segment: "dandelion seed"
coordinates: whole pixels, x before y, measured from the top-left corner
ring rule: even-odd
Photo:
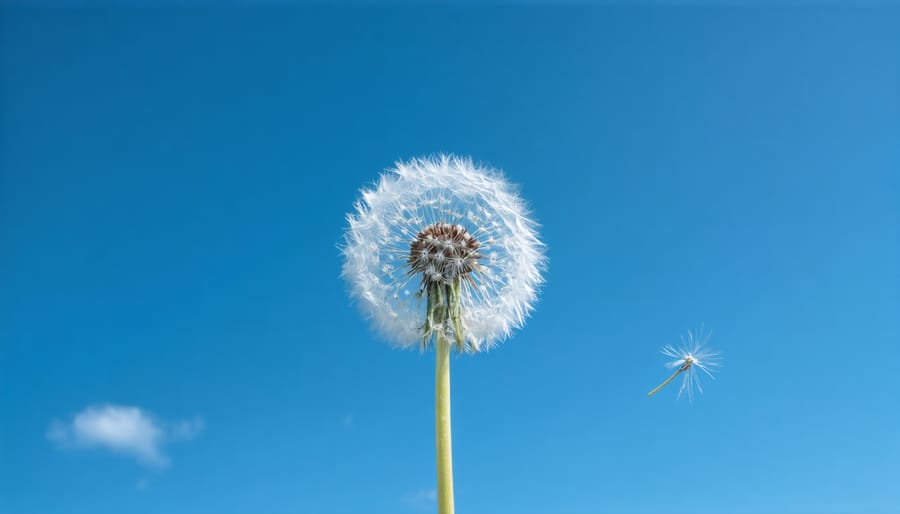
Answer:
[[[714,378],[713,374],[721,365],[721,360],[718,352],[710,349],[706,346],[712,335],[712,331],[706,332],[702,328],[696,331],[689,331],[686,338],[682,336],[682,345],[677,348],[670,345],[665,346],[661,351],[665,356],[675,359],[665,364],[669,369],[676,369],[674,373],[658,386],[648,393],[648,397],[652,396],[662,389],[680,375],[683,375],[682,382],[678,392],[678,398],[686,392],[692,402],[695,389],[702,394],[702,389],[698,370],[702,371],[711,378]]]

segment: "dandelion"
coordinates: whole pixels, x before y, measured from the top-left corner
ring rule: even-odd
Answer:
[[[436,434],[439,513],[453,513],[453,499],[449,394],[449,357],[451,346],[462,352],[486,351],[522,325],[535,304],[547,258],[525,204],[498,171],[474,164],[470,159],[443,155],[396,164],[396,168],[383,174],[374,189],[363,190],[349,221],[342,252],[345,259],[342,274],[359,306],[379,334],[399,348],[427,348],[433,344],[436,350]]]
[[[689,331],[686,338],[682,336],[682,345],[676,348],[670,345],[665,346],[661,351],[664,355],[676,359],[665,364],[668,368],[675,369],[674,373],[659,385],[648,393],[648,397],[652,396],[683,373],[682,383],[677,396],[680,398],[683,393],[687,392],[688,397],[692,401],[695,387],[702,395],[702,389],[698,369],[707,374],[710,378],[714,378],[713,373],[720,367],[721,363],[718,352],[710,349],[706,346],[713,333],[705,332],[702,328],[696,331]]]

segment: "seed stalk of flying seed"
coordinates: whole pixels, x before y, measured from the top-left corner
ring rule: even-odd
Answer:
[[[647,396],[651,397],[671,382],[680,374],[690,368],[691,364],[686,363],[681,366],[669,377],[659,385],[648,393]]]

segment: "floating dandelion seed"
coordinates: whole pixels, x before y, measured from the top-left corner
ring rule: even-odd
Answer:
[[[695,387],[702,395],[702,389],[698,369],[707,374],[710,378],[714,378],[713,373],[722,365],[718,352],[710,349],[706,346],[713,332],[706,332],[702,329],[695,331],[689,331],[686,338],[682,336],[682,345],[676,348],[670,345],[665,346],[661,351],[664,355],[676,359],[667,363],[666,367],[677,370],[658,386],[648,393],[648,397],[652,396],[675,379],[678,375],[683,374],[682,383],[677,396],[679,399],[685,391],[692,402]]]
[[[453,514],[452,458],[450,420],[449,354],[452,343],[458,351],[476,352],[487,349],[523,325],[536,300],[547,258],[524,203],[497,171],[475,165],[471,160],[444,155],[433,159],[419,159],[397,164],[395,169],[383,174],[375,189],[363,191],[355,213],[348,216],[349,225],[342,250],[345,259],[342,274],[350,286],[350,292],[379,333],[399,347],[426,347],[434,340],[436,353],[435,409],[438,513]]]

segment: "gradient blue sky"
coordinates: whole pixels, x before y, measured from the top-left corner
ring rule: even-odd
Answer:
[[[1,10],[0,17],[0,510],[4,514],[92,513],[244,514],[429,512],[433,507],[433,354],[395,351],[375,338],[344,293],[337,246],[358,190],[397,160],[437,152],[457,152],[504,169],[531,204],[549,250],[550,266],[540,304],[524,330],[490,353],[453,360],[454,448],[458,512],[471,514],[630,513],[900,513],[900,30],[900,8],[708,7],[280,7]],[[101,449],[69,447],[47,435],[88,406],[134,405],[176,439],[161,447],[167,467]],[[694,403],[676,399],[674,387],[649,400],[645,393],[667,375],[658,349],[703,323],[712,330],[726,365]],[[203,421],[192,437],[176,437],[181,422]]]

